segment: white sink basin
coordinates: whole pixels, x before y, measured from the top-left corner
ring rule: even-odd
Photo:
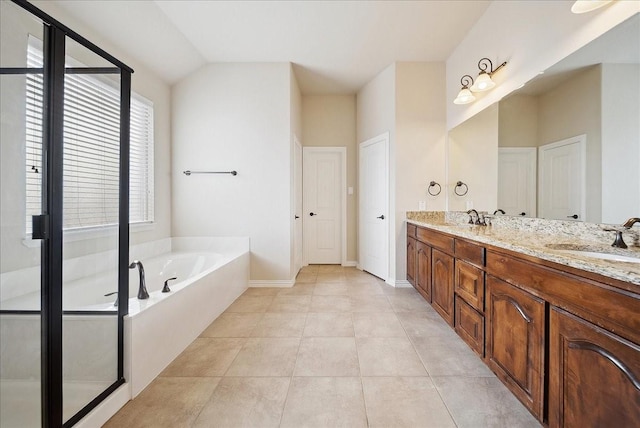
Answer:
[[[640,258],[622,255],[605,253],[588,251],[572,250],[556,250],[563,253],[586,257],[594,258],[604,260],[621,262],[634,263],[640,263]]]

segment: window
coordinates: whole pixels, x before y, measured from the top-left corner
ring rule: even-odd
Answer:
[[[108,226],[118,224],[119,202],[119,115],[120,93],[118,84],[105,75],[65,74],[63,180],[64,230],[73,230]],[[130,223],[153,222],[153,106],[151,102],[132,92],[131,102],[130,135]],[[42,174],[41,157],[42,135],[42,101],[43,95],[42,74],[27,74],[26,135],[26,233],[31,234],[31,216],[41,214],[41,194]],[[42,43],[30,36],[27,57],[27,66],[37,68],[43,65]],[[68,58],[73,67],[85,67],[72,59]]]

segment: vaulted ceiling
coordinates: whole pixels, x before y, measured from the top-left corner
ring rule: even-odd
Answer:
[[[169,83],[174,83],[207,63],[226,62],[292,62],[303,94],[354,93],[393,61],[445,61],[492,2],[484,0],[458,1],[184,1],[55,0],[56,4],[154,71]]]

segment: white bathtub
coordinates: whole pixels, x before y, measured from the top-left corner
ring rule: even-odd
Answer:
[[[131,247],[130,260],[139,259],[144,265],[149,299],[137,300],[139,281],[137,269],[129,272],[129,313],[124,320],[124,371],[131,398],[135,397],[216,318],[248,287],[249,271],[249,238],[172,238]],[[115,380],[112,373],[117,353],[114,318],[110,316],[71,315],[65,317],[65,339],[81,346],[68,353],[74,361],[64,361],[67,373],[73,373],[73,378],[65,379],[73,382]],[[114,311],[115,295],[107,297],[103,295],[117,290],[117,278],[113,268],[118,257],[113,251],[65,261],[65,278],[72,279],[64,283],[63,304],[65,310],[87,310]],[[1,314],[2,322],[0,371],[2,380],[16,381],[37,381],[40,371],[39,357],[40,317],[35,315]],[[0,308],[4,310],[38,310],[40,298],[38,287],[38,269],[31,268],[23,271],[2,274],[0,284],[2,288]],[[111,357],[102,359],[102,367],[94,367],[86,361],[97,361],[96,356],[86,358],[82,356],[83,349]],[[164,281],[172,277],[179,278],[169,283],[170,293],[161,293]],[[83,276],[88,269],[95,270],[97,265],[109,272]],[[70,335],[82,335],[74,340]],[[88,321],[93,322],[88,330]],[[76,366],[78,360],[84,363]]]
[[[125,320],[125,377],[130,385],[132,398],[136,396],[214,320],[239,296],[247,289],[249,277],[249,238],[172,238],[172,253],[150,259],[144,263],[150,299],[137,300],[138,275],[130,283],[129,313]],[[171,293],[161,293],[163,281],[177,275],[178,280],[169,282]]]

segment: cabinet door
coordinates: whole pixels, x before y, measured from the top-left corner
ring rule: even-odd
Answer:
[[[477,311],[463,300],[460,296],[455,296],[455,329],[458,334],[480,357],[484,357],[484,331],[485,327],[484,322],[484,316]]]
[[[590,323],[554,307],[550,314],[550,344],[549,427],[640,427],[640,346],[619,337]]]
[[[422,296],[430,303],[432,302],[432,288],[431,265],[431,248],[421,242],[417,242],[417,253],[416,260],[417,268],[416,283],[418,291],[421,292]]]
[[[514,286],[487,274],[486,284],[487,288],[486,315],[487,326],[486,337],[486,352],[488,365],[505,384],[538,419],[543,419],[544,340],[545,308],[544,301]]]
[[[413,238],[407,236],[407,281],[415,287],[416,285],[416,247],[417,241]]]
[[[432,251],[432,305],[437,312],[452,326],[454,325],[454,258],[434,248]]]

